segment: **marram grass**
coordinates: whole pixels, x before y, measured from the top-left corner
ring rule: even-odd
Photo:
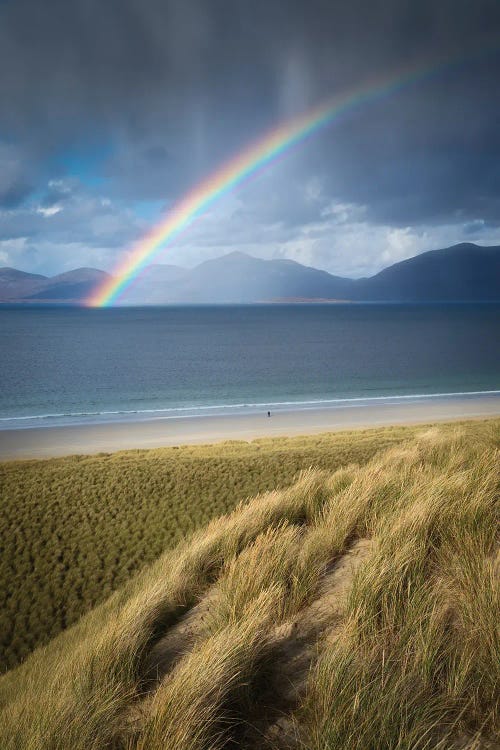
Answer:
[[[358,464],[304,471],[293,485],[266,492],[221,516],[160,557],[74,625],[0,679],[0,748],[7,750],[205,750],[275,748],[310,750],[407,750],[496,748],[499,735],[500,596],[498,582],[499,422],[415,430],[402,441]]]
[[[312,466],[332,471],[349,462],[364,462],[381,449],[407,438],[415,432],[412,428],[388,428],[361,432],[285,439],[260,440],[249,443],[232,441],[221,445],[120,452],[115,454],[0,463],[0,550],[0,673],[15,666],[38,646],[46,643],[119,588],[136,573],[210,520],[230,511],[240,502],[261,492],[291,485],[300,471]]]

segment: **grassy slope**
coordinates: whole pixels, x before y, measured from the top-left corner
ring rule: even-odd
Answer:
[[[227,443],[222,445],[125,452],[93,457],[80,456],[49,460],[0,463],[0,547],[3,551],[0,563],[0,672],[14,666],[36,647],[47,642],[122,585],[144,566],[154,561],[164,551],[175,546],[181,539],[213,518],[231,510],[242,500],[263,491],[285,486],[293,482],[299,471],[312,465],[329,471],[351,461],[366,461],[377,451],[413,434],[414,429],[394,428],[337,435]]]
[[[498,626],[500,611],[498,582],[499,422],[455,428],[434,428],[380,454],[361,466],[350,465],[334,471],[309,470],[290,488],[265,494],[212,522],[173,552],[167,552],[106,602],[0,680],[0,747],[37,749],[214,750],[224,747],[259,748],[302,747],[311,750],[350,750],[499,747],[491,739],[500,731],[498,704],[500,649]]]

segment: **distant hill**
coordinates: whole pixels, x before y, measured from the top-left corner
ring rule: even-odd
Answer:
[[[142,271],[140,276],[131,286],[126,293],[126,300],[127,304],[148,304],[164,304],[166,300],[171,300],[184,279],[190,272],[186,269],[178,266],[166,264],[151,264]]]
[[[102,270],[90,268],[79,268],[49,278],[30,274],[22,274],[32,278],[20,280],[16,294],[10,293],[13,287],[4,283],[4,273],[8,270],[7,278],[13,278],[12,272],[19,274],[24,273],[11,269],[0,268],[0,301],[31,303],[49,303],[82,304],[96,286],[111,276]]]
[[[390,266],[371,278],[359,280],[356,286],[356,299],[379,301],[451,301],[455,300],[472,301],[500,300],[500,247],[482,247],[467,242],[443,249],[426,252],[414,257]]]
[[[35,292],[48,278],[38,274],[33,274],[25,272],[9,267],[2,267],[0,270],[0,300],[18,300],[29,296]]]
[[[29,300],[33,302],[40,301],[45,301],[69,304],[74,303],[78,304],[85,300],[98,285],[103,283],[106,278],[110,278],[109,274],[99,269],[87,268],[79,268],[50,278],[37,292],[29,297]]]
[[[262,260],[237,252],[205,262],[191,270],[174,292],[180,300],[188,300],[198,302],[218,302],[222,303],[239,302],[245,303],[272,300],[278,298],[345,298],[350,292],[353,281],[331,275],[327,272],[304,266],[291,260]]]
[[[243,303],[329,300],[395,302],[464,301],[500,301],[500,247],[482,247],[467,242],[447,248],[430,251],[393,265],[369,278],[355,280],[341,277],[285,259],[263,260],[238,252],[203,262],[191,270],[172,265],[151,264],[120,298],[120,303],[129,305],[183,303],[189,304],[210,303]],[[81,268],[49,278],[4,267],[0,272],[0,301],[32,303],[51,303],[82,304],[96,286],[110,275],[97,269]]]

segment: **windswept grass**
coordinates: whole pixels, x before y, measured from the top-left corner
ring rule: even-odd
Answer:
[[[500,600],[498,581],[498,519],[499,503],[498,422],[426,430],[356,466],[304,472],[293,486],[263,494],[215,521],[154,563],[75,625],[0,679],[0,745],[2,749],[57,750],[221,750],[225,748],[301,748],[305,750],[418,750],[498,747],[499,729]],[[364,552],[354,568],[354,554],[362,542]]]
[[[137,572],[198,528],[235,507],[238,502],[262,492],[290,485],[301,470],[312,466],[331,471],[346,463],[367,461],[379,450],[406,439],[415,432],[411,427],[287,439],[261,440],[251,443],[231,442],[220,445],[123,452],[115,454],[0,463],[0,549],[0,673],[18,664],[37,646],[46,643],[119,588]]]
[[[465,470],[462,451],[455,450],[448,459],[448,472],[423,473],[405,493],[403,509],[380,520],[376,527],[377,551],[355,580],[347,605],[343,626],[325,640],[318,663],[311,674],[303,715],[312,729],[313,747],[359,749],[382,747],[421,748],[452,747],[458,724],[467,724],[471,735],[486,728],[492,735],[499,730],[498,699],[500,659],[500,618],[499,583],[494,571],[498,535],[498,456],[485,454]]]

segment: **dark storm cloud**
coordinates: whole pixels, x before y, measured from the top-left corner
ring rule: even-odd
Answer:
[[[404,226],[421,222],[440,223],[454,216],[499,222],[500,176],[497,166],[500,158],[500,109],[497,94],[500,71],[500,55],[491,53],[482,58],[435,74],[418,85],[409,86],[396,96],[375,103],[358,118],[352,117],[330,132],[331,158],[324,173],[331,193],[366,206],[370,219]],[[324,154],[319,146],[316,150],[316,172],[320,172]]]
[[[33,188],[32,176],[33,172],[28,161],[23,157],[22,149],[10,143],[2,143],[0,139],[0,209],[10,209],[15,208],[20,205],[31,192]]]
[[[21,205],[31,192],[34,187],[25,181],[10,183],[5,189],[0,192],[0,207],[3,208],[10,209],[15,208]]]
[[[61,212],[49,222],[42,212],[34,222],[39,233],[56,226],[69,230],[64,204],[71,203],[74,233],[81,231],[75,217],[95,208],[96,214],[128,212],[134,201],[163,201],[165,205],[213,167],[279,119],[382,74],[395,73],[414,61],[430,62],[450,58],[462,61],[394,95],[353,112],[294,155],[276,176],[250,191],[236,214],[244,222],[292,228],[320,221],[331,202],[359,206],[368,222],[396,227],[451,224],[480,228],[499,224],[500,96],[500,55],[495,52],[495,37],[500,50],[500,7],[497,0],[256,0],[54,0],[17,0],[0,4],[0,190],[0,208],[14,210],[30,197],[46,210],[56,205]],[[70,203],[66,180],[75,173],[94,190],[94,202]],[[104,196],[117,203],[110,209],[98,199]],[[9,212],[8,223],[20,224]],[[311,183],[321,186],[311,193]]]
[[[16,0],[0,7],[0,60],[2,101],[10,105],[3,110],[4,124],[19,128],[42,140],[55,133],[71,140],[75,132],[99,125],[112,134],[123,128],[140,137],[160,124],[175,134],[185,120],[207,117],[206,127],[216,134],[248,117],[253,121],[264,120],[278,113],[282,106],[297,109],[334,88],[341,89],[379,68],[395,67],[415,56],[427,57],[471,49],[499,23],[497,2],[386,0],[339,2],[323,0],[243,0],[51,0],[46,4],[33,0]]]

